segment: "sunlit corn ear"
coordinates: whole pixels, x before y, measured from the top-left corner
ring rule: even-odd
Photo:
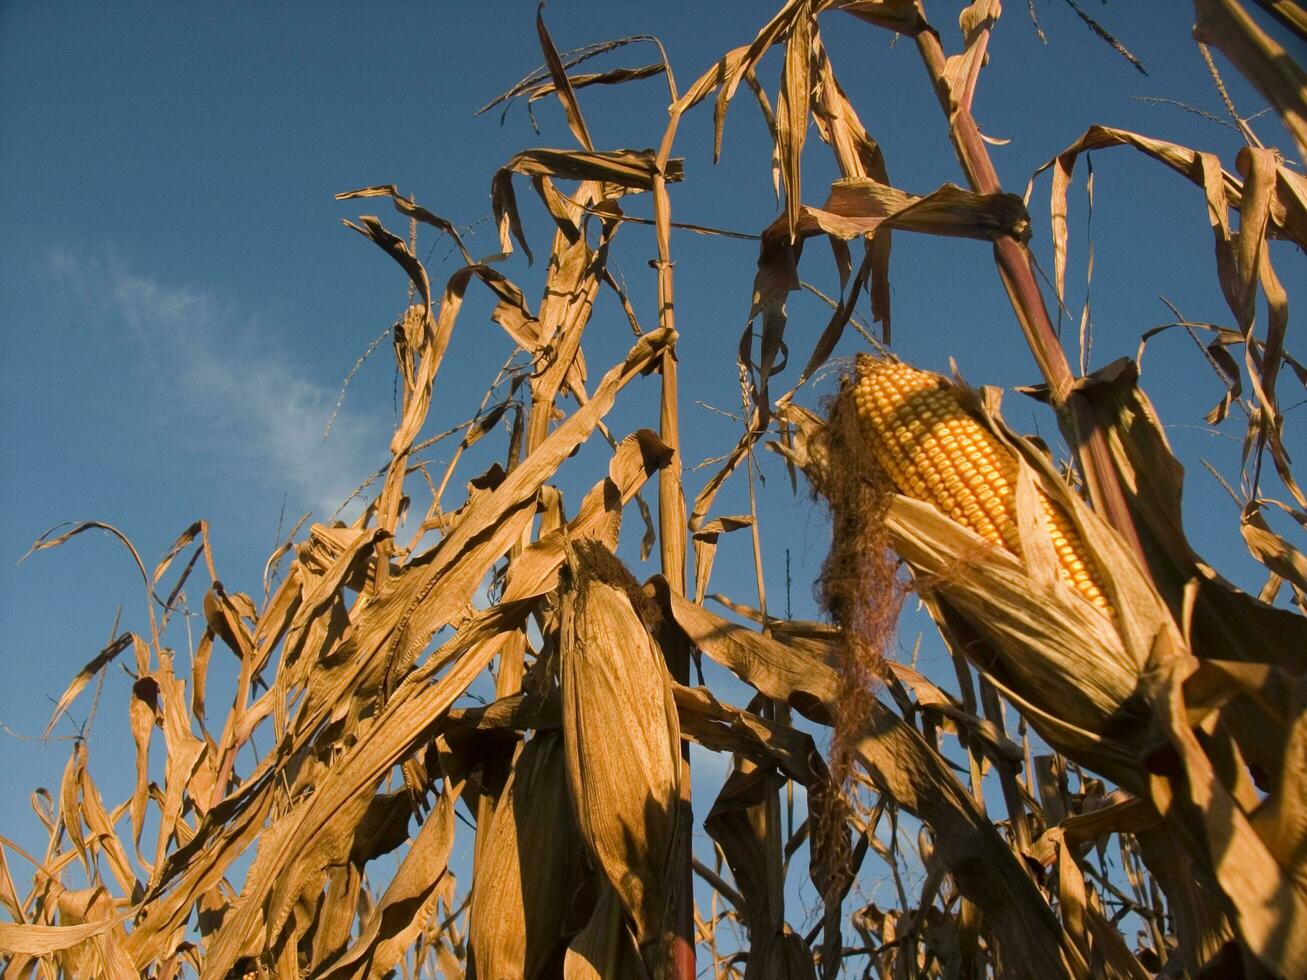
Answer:
[[[1129,662],[1139,668],[1150,660],[1159,633],[1166,631],[1178,638],[1187,627],[1178,623],[1134,553],[1119,534],[1071,488],[1054,467],[1045,449],[1007,428],[999,413],[999,392],[988,387],[980,393],[958,382],[952,383],[962,405],[981,420],[994,437],[1014,451],[1020,459],[1023,482],[1027,477],[1041,500],[1041,512],[1052,506],[1060,521],[1067,521],[1064,539],[1077,541],[1076,555],[1094,577],[1105,598],[1105,605],[1129,655]],[[1022,525],[1027,563],[1033,574],[1042,574],[1036,556],[1043,555],[1042,573],[1047,577],[1048,539],[1057,542],[1059,536],[1051,531],[1048,538],[1034,529],[1035,522],[1027,518]],[[1059,555],[1059,566],[1066,564]]]
[[[954,386],[942,377],[888,357],[858,356],[850,394],[872,454],[899,493],[924,501],[989,542],[1018,556],[1038,554],[1041,568],[1052,557],[1059,579],[1104,613],[1111,613],[1099,572],[1064,504],[1036,480],[1031,483],[1037,507],[1022,508],[1017,505],[1022,482],[1018,453],[967,409]],[[1022,534],[1021,517],[1033,518]]]
[[[869,453],[882,472],[890,499],[883,513],[890,546],[907,563],[934,616],[957,647],[992,675],[1053,744],[1115,754],[1103,762],[1114,771],[1132,772],[1132,744],[1146,716],[1139,694],[1140,676],[1156,637],[1164,630],[1178,637],[1177,626],[1122,539],[1065,484],[1039,447],[1007,430],[998,416],[997,391],[979,391],[891,359],[862,356],[831,414],[832,420],[856,417]],[[793,409],[787,414],[807,439],[791,456],[819,476],[840,462],[832,457],[819,419]],[[984,656],[971,639],[984,639]]]
[[[585,925],[595,899],[587,885],[587,862],[567,796],[563,742],[558,732],[542,732],[523,744],[479,847],[472,891],[468,951],[478,977],[531,978],[539,976],[564,938]]]
[[[860,356],[850,398],[874,401],[864,390],[882,371],[897,380],[886,387],[901,391],[897,413],[888,415],[883,407],[867,412],[859,408],[873,447],[895,441],[900,449],[895,455],[882,448],[890,465],[882,464],[900,494],[924,501],[992,546],[1016,557],[1039,591],[1055,593],[1064,599],[1080,598],[1112,623],[1135,669],[1146,663],[1158,630],[1176,628],[1168,610],[1124,540],[1065,482],[1041,447],[1008,429],[999,414],[999,392],[995,389],[974,390],[961,383],[887,359]],[[908,406],[928,402],[934,407],[923,413]],[[876,423],[877,415],[898,423],[887,428]],[[901,484],[892,469],[907,473]]]
[[[567,560],[573,582],[563,598],[560,644],[563,726],[568,786],[582,836],[595,861],[614,888],[642,945],[658,938],[673,880],[668,870],[674,843],[681,758],[679,724],[665,661],[633,605],[643,595],[625,567],[599,542],[586,539],[567,542]]]

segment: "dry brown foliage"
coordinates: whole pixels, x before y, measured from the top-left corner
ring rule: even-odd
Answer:
[[[33,797],[50,838],[44,855],[27,855],[0,840],[3,977],[204,977],[693,977],[697,958],[718,978],[894,977],[1307,976],[1307,558],[1263,517],[1273,507],[1307,525],[1307,505],[1286,451],[1285,386],[1300,394],[1307,372],[1287,352],[1287,294],[1271,263],[1268,238],[1307,244],[1307,183],[1271,149],[1251,144],[1230,174],[1211,153],[1099,126],[1049,160],[1056,291],[1065,289],[1067,189],[1078,157],[1091,149],[1131,146],[1203,189],[1233,328],[1191,323],[1229,387],[1209,421],[1247,409],[1244,537],[1270,577],[1258,598],[1233,589],[1188,546],[1180,519],[1181,472],[1130,359],[1076,377],[1055,334],[1033,272],[1026,203],[1001,188],[970,110],[1000,4],[978,0],[962,9],[963,49],[947,57],[920,4],[906,0],[788,0],[760,32],[681,92],[666,61],[594,74],[572,71],[604,45],[565,61],[538,18],[545,65],[507,95],[559,99],[578,149],[526,149],[493,175],[492,199],[501,252],[530,251],[516,196],[525,176],[553,221],[545,289],[535,307],[494,258],[475,260],[451,223],[384,185],[339,195],[391,201],[401,216],[453,239],[463,264],[435,289],[410,243],[370,215],[350,224],[403,268],[412,297],[393,334],[403,406],[384,469],[352,524],[313,524],[291,549],[286,575],[262,603],[222,585],[202,521],[187,529],[153,570],[137,555],[151,628],[117,637],[68,685],[55,718],[115,659],[129,661],[136,784],[128,800],[105,803],[77,741],[58,792]],[[888,344],[890,230],[987,241],[1075,463],[1071,482],[1040,445],[1003,425],[996,391],[956,387],[968,410],[1020,458],[1022,557],[991,547],[929,505],[897,494],[873,473],[837,403],[830,422],[798,406],[799,390],[832,355],[864,290]],[[716,135],[742,82],[756,93],[773,132],[782,213],[763,230],[749,327],[742,343],[745,432],[687,512],[682,475],[669,186],[685,175],[672,151],[682,114],[713,96]],[[834,544],[820,585],[832,625],[783,620],[727,599],[727,616],[705,604],[720,536],[758,527],[756,514],[711,516],[718,492],[764,442],[806,472],[833,508]],[[881,152],[841,88],[821,40],[825,30],[891,30],[916,47],[939,99],[966,183],[917,197],[891,186]],[[439,481],[418,458],[447,348],[468,288],[486,288],[521,358],[494,380]],[[1230,0],[1197,0],[1198,29],[1261,88],[1303,151],[1304,72]],[[792,389],[774,396],[803,239],[820,236],[831,243],[844,290]],[[669,86],[670,119],[657,150],[596,148],[577,91],[658,76]],[[622,197],[651,196],[659,323],[643,331],[606,265],[609,244],[627,223]],[[1066,511],[1103,574],[1112,616],[1091,609],[1059,581],[1031,508],[1036,485]],[[926,604],[956,662],[957,695],[884,654],[907,586]],[[628,354],[593,381],[581,340],[601,290],[616,289],[637,333]],[[730,757],[730,772],[716,801],[696,801],[717,858],[692,855],[687,742]],[[188,674],[165,642],[166,628],[197,567],[205,569],[204,631]],[[556,482],[578,448],[597,434],[611,446],[608,467],[569,517]],[[636,501],[663,572],[641,586],[614,554],[623,514]],[[624,435],[603,421],[630,383],[651,373],[661,386],[657,423]],[[809,119],[841,172],[821,207],[802,203],[800,173]],[[808,868],[826,910],[806,934],[785,902],[797,852],[811,840]],[[210,657],[222,645],[239,660],[236,696],[224,715],[205,701]],[[744,706],[691,682],[691,660],[708,656],[755,692]],[[872,851],[894,877],[894,907],[858,902],[854,885]],[[502,436],[502,462],[477,475],[459,470],[465,448]],[[784,51],[774,109],[754,72],[772,46]],[[457,881],[450,860],[460,834],[473,837],[471,880]],[[808,818],[796,828],[782,816],[795,785],[807,788]],[[496,700],[471,708],[462,696],[490,671]],[[991,813],[982,789],[996,780],[1006,813]],[[1117,850],[1123,872],[1109,877],[1094,856]],[[95,526],[87,523],[33,546],[49,549]],[[442,503],[455,479],[468,487],[457,508]],[[946,737],[965,751],[965,769],[948,761]],[[687,594],[687,540],[695,550],[694,588]],[[639,494],[657,480],[656,519]],[[919,831],[914,855],[899,850],[908,828]],[[262,725],[274,735],[258,752],[250,740]],[[1288,499],[1273,500],[1265,460]],[[910,894],[902,871],[922,872]]]

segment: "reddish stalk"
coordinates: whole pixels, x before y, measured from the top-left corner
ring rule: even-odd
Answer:
[[[1075,389],[1075,378],[1056,334],[1035,277],[1032,257],[1026,244],[1007,235],[994,241],[994,253],[1000,276],[1029,347],[1046,384],[1062,430],[1072,448],[1096,509],[1125,537],[1146,569],[1143,549],[1104,436],[1084,395]],[[1002,186],[970,109],[971,97],[976,79],[973,74],[954,107],[945,74],[946,59],[937,34],[925,29],[914,38],[941,105],[949,121],[950,137],[968,184],[979,194],[1002,193]]]

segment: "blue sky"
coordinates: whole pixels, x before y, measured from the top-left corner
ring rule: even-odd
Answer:
[[[303,511],[323,520],[384,458],[393,418],[393,360],[385,343],[352,381],[328,441],[321,437],[349,368],[405,305],[404,282],[395,265],[339,220],[373,212],[400,234],[406,222],[378,202],[334,202],[335,192],[389,182],[470,231],[473,254],[497,252],[489,201],[490,175],[521,148],[573,145],[556,105],[537,103],[538,137],[521,106],[475,118],[474,111],[541,63],[531,3],[107,4],[6,0],[0,7],[0,272],[0,659],[0,722],[19,736],[38,736],[64,684],[107,638],[120,605],[124,629],[144,625],[141,591],[122,549],[96,534],[15,565],[37,535],[63,520],[102,519],[122,529],[150,565],[194,518],[209,520],[220,578],[259,597],[263,560]],[[1217,152],[1229,168],[1240,143],[1231,129],[1157,99],[1176,99],[1221,117],[1223,110],[1189,34],[1189,5],[1161,1],[1089,6],[1145,63],[1146,78],[1092,36],[1060,0],[1035,4],[1049,43],[1041,45],[1021,3],[1007,5],[975,108],[998,168],[1007,189],[1021,193],[1032,170],[1098,122]],[[1140,332],[1172,318],[1157,296],[1167,295],[1190,319],[1231,322],[1217,287],[1202,192],[1130,150],[1095,154],[1095,210],[1087,230],[1083,164],[1073,191],[1068,306],[1080,316],[1089,230],[1095,253],[1093,367],[1134,352]],[[924,366],[945,370],[951,355],[971,382],[1010,386],[1038,380],[982,244],[897,235],[893,261],[895,349]],[[728,451],[739,428],[698,403],[737,409],[735,351],[748,309],[756,246],[684,233],[674,238],[687,465]],[[913,45],[838,14],[825,15],[822,34],[843,85],[885,153],[892,182],[917,194],[961,178]],[[1154,342],[1143,378],[1189,471],[1187,519],[1196,545],[1236,583],[1256,589],[1263,578],[1242,550],[1234,507],[1199,461],[1236,476],[1240,431],[1204,432],[1201,416],[1221,395],[1190,342],[1176,332]],[[776,216],[766,134],[747,90],[730,111],[721,165],[711,165],[711,108],[702,107],[683,122],[676,155],[686,156],[687,183],[672,189],[674,219],[757,233]],[[751,3],[553,2],[545,13],[559,49],[640,32],[660,35],[683,90],[725,50],[750,41],[772,5]],[[785,551],[791,552],[794,615],[815,616],[810,584],[825,552],[826,519],[768,455],[761,516],[772,609],[785,607]],[[439,385],[431,432],[469,417],[508,346],[483,295],[471,294]],[[656,146],[666,120],[667,88],[660,79],[580,93],[591,131],[600,148]],[[41,842],[25,795],[37,784],[56,788],[68,748],[1,733],[0,832],[32,847]],[[105,687],[91,757],[113,802],[127,793],[126,677],[114,666]],[[623,228],[613,260],[646,327],[656,322],[648,230]],[[621,311],[608,302],[585,335],[592,375],[602,372],[630,343]],[[720,551],[713,588],[754,601],[748,538],[737,534]],[[788,337],[795,373],[828,315],[812,297],[794,297]],[[611,417],[616,435],[656,421],[656,385],[644,384]],[[812,131],[804,167],[806,198],[819,202],[835,170]],[[815,241],[805,250],[804,277],[832,292],[837,288],[827,249]],[[1051,419],[1012,394],[1006,415],[1015,428],[1055,435]],[[1049,271],[1046,176],[1031,198],[1037,255]],[[563,484],[571,500],[603,470],[602,451],[590,447]],[[541,273],[517,253],[504,268],[536,303]],[[435,284],[454,270],[444,241],[420,242]],[[548,221],[523,189],[528,237],[547,252]],[[1302,256],[1277,247],[1278,272],[1290,289],[1302,280]],[[1245,116],[1263,105],[1230,68],[1225,83]],[[955,5],[935,2],[928,12],[956,48]],[[650,45],[631,45],[601,65],[655,61]],[[718,499],[717,514],[748,509],[738,480]],[[936,643],[925,644],[922,663],[936,671],[948,666]],[[1288,144],[1265,117],[1254,124],[1267,143]],[[633,557],[640,530],[631,513],[622,552]],[[774,52],[760,75],[773,93],[780,66]],[[648,215],[648,201],[631,200],[630,213]],[[689,474],[692,494],[712,470]],[[89,691],[72,712],[86,718]]]

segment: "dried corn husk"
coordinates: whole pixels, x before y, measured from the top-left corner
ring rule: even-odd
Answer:
[[[568,559],[574,582],[564,597],[561,631],[561,678],[568,786],[583,838],[594,859],[616,891],[642,945],[657,938],[672,889],[668,868],[674,842],[681,759],[679,726],[665,662],[632,604],[639,591],[622,565],[600,543],[582,539],[568,544]]]
[[[584,929],[572,940],[565,954],[563,973],[564,980],[647,980],[648,974],[639,956],[626,922],[621,901],[614,889],[605,884],[591,917]]]
[[[586,882],[584,849],[577,832],[565,784],[565,764],[562,740],[556,731],[530,738],[522,748],[480,844],[474,878],[469,932],[470,958],[478,977],[512,979],[538,977],[564,936],[585,923],[593,897],[582,895]]]

